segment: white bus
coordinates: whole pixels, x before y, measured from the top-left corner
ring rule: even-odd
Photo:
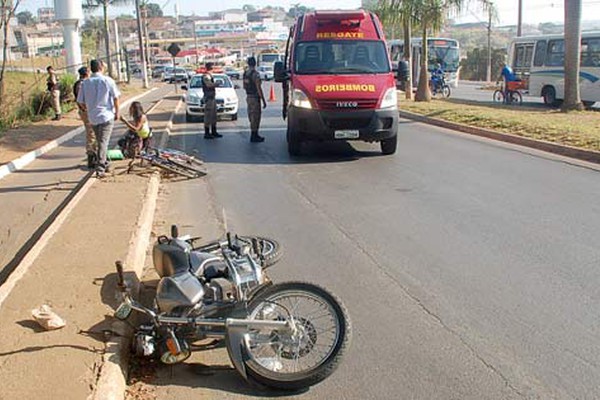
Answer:
[[[460,64],[460,49],[458,40],[443,38],[428,38],[428,69],[430,72],[434,70],[438,62],[442,67],[445,72],[446,81],[448,85],[454,88],[458,86]],[[412,46],[412,61],[411,72],[413,79],[413,84],[416,88],[420,71],[421,46],[422,42],[422,38],[412,38],[411,42]],[[404,40],[393,40],[389,42],[391,59],[392,63],[396,64],[403,59],[404,49]]]
[[[530,95],[542,97],[545,104],[556,106],[560,104],[564,98],[564,35],[545,35],[532,37],[520,37],[513,40],[509,49],[509,62],[518,77],[525,81]],[[591,106],[596,102],[600,101],[600,32],[583,32],[582,36],[580,60],[580,83],[581,99],[586,106]]]

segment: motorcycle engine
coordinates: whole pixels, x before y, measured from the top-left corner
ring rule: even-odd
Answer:
[[[205,293],[204,297],[205,301],[214,302],[224,302],[224,303],[237,301],[236,294],[236,289],[233,283],[228,280],[224,278],[213,278],[205,287]]]

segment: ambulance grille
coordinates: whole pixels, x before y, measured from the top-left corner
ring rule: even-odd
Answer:
[[[347,100],[349,99],[341,100],[318,100],[317,102],[319,109],[324,110],[346,110],[373,109],[377,106],[377,99],[367,99]]]

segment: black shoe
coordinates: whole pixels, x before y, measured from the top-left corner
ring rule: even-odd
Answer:
[[[61,120],[61,116],[62,115],[58,114],[51,120],[56,121]]]
[[[255,143],[264,142],[265,138],[258,135],[258,133],[251,135],[250,142],[251,142]]]
[[[205,134],[204,137],[204,139],[212,139],[217,138],[212,134]]]
[[[223,135],[217,132],[213,132],[212,135],[215,138],[219,138],[223,137]]]

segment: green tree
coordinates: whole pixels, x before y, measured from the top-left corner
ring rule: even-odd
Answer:
[[[20,12],[15,15],[19,24],[22,25],[31,25],[35,23],[35,18],[31,12],[26,10],[21,12]]]
[[[147,18],[158,17],[163,17],[163,11],[160,5],[155,3],[149,3],[143,2],[146,3],[142,5],[146,10],[146,16]]]
[[[564,62],[565,70],[565,80],[564,101],[562,107],[563,111],[576,110],[583,110],[580,94],[580,86],[579,82],[580,66],[581,38],[581,24],[582,0],[565,0],[564,4],[565,12],[565,58]]]
[[[461,79],[465,80],[482,81],[486,80],[487,70],[487,49],[482,48],[475,48],[468,51],[466,57],[460,61],[461,73]],[[506,55],[506,48],[492,48],[492,65],[491,74],[492,78],[498,77],[503,66]]]
[[[108,11],[108,7],[112,5],[122,5],[126,4],[130,2],[130,0],[83,0],[83,9],[89,11],[93,11],[101,8],[103,13],[103,21],[106,57],[106,61],[108,68],[108,73],[110,76],[114,76],[113,74],[112,57],[110,51],[110,32]]]

